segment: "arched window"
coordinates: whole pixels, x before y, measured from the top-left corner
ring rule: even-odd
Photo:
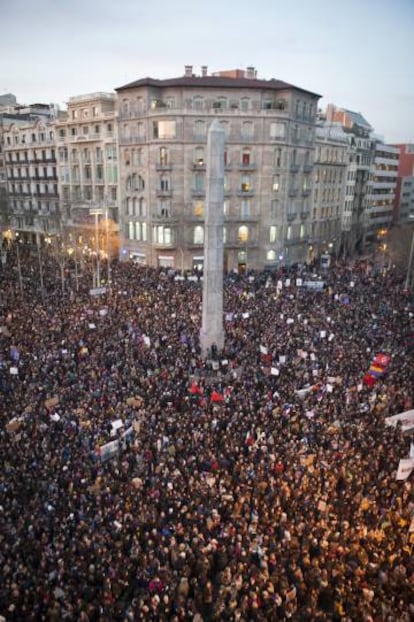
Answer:
[[[200,225],[198,225],[194,228],[193,239],[194,244],[203,244],[204,242],[204,228]]]

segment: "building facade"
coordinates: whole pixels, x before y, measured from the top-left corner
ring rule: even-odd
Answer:
[[[336,256],[342,251],[342,229],[348,225],[343,221],[344,205],[348,163],[348,137],[339,125],[323,123],[317,127],[316,132],[311,221],[310,228],[309,260],[317,257],[324,253],[328,253]]]
[[[399,152],[397,148],[375,140],[373,150],[373,159],[370,173],[367,196],[367,204],[365,218],[365,244],[372,244],[383,237],[385,231],[388,231],[392,223],[398,172]]]
[[[17,232],[29,242],[36,243],[42,234],[56,232],[60,225],[60,214],[56,160],[56,153],[53,121],[46,118],[27,119],[24,116],[10,119],[8,124],[3,126],[3,158],[5,163],[8,195],[7,199],[9,213],[7,226]]]
[[[397,182],[394,205],[393,222],[396,224],[402,224],[414,222],[414,144],[397,144],[393,145],[398,149],[399,155],[399,162]]]
[[[226,270],[258,269],[307,259],[308,248],[315,138],[315,127],[318,95],[277,80],[258,80],[255,68],[225,72],[208,75],[206,66],[202,68],[200,76],[194,76],[192,66],[186,66],[184,77],[167,80],[143,79],[118,88],[118,109],[122,222],[125,255],[152,266],[171,266],[179,269],[203,266],[204,216],[206,193],[206,165],[207,131],[213,119],[218,118],[226,133],[224,223],[225,256],[224,265]]]
[[[87,236],[92,236],[96,214],[108,218],[114,223],[118,223],[119,214],[118,191],[118,158],[117,127],[115,113],[115,95],[110,93],[94,93],[69,98],[65,117],[57,120],[55,126],[59,193],[61,202],[63,227],[66,234],[86,232]]]

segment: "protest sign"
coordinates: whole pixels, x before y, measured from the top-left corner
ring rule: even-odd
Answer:
[[[414,409],[413,409],[385,418],[385,426],[392,426],[396,428],[397,424],[401,424],[402,431],[406,432],[414,429]]]
[[[406,459],[400,459],[396,476],[397,481],[398,480],[405,480],[409,477],[411,473],[414,468],[414,458],[410,458]]]

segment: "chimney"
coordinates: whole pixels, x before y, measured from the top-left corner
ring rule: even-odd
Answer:
[[[255,79],[257,75],[257,72],[253,66],[249,66],[246,70],[246,78],[251,79]]]
[[[192,77],[193,73],[193,66],[191,65],[185,65],[185,77]]]
[[[205,66],[201,66],[202,77],[206,77],[206,75],[207,77],[208,67],[204,65]]]

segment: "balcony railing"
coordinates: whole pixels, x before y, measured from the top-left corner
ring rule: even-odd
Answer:
[[[253,171],[257,170],[257,164],[255,163],[245,163],[241,162],[239,165],[239,169],[245,171]]]
[[[197,189],[193,188],[191,192],[193,197],[205,197],[205,190],[203,189]]]
[[[287,218],[288,222],[291,222],[295,220],[297,216],[297,213],[295,212],[290,212],[287,214]]]
[[[200,171],[205,171],[206,169],[206,162],[204,161],[200,162],[193,162],[191,165],[191,169],[195,171],[199,170]]]
[[[300,169],[300,165],[296,163],[291,163],[290,167],[290,171],[293,173],[297,173]]]
[[[172,164],[170,163],[163,163],[157,162],[155,165],[155,167],[156,171],[162,171],[160,172],[167,171],[173,170],[172,169]]]
[[[310,173],[313,169],[313,164],[304,164],[303,168],[303,172],[306,173]]]
[[[296,197],[298,193],[298,189],[296,188],[290,188],[288,192],[288,196],[291,197]]]
[[[237,196],[240,197],[250,197],[254,196],[254,189],[244,190],[240,188],[237,191]]]
[[[164,198],[169,197],[172,195],[172,189],[162,189],[158,188],[157,190],[156,188],[156,196],[160,198]]]

